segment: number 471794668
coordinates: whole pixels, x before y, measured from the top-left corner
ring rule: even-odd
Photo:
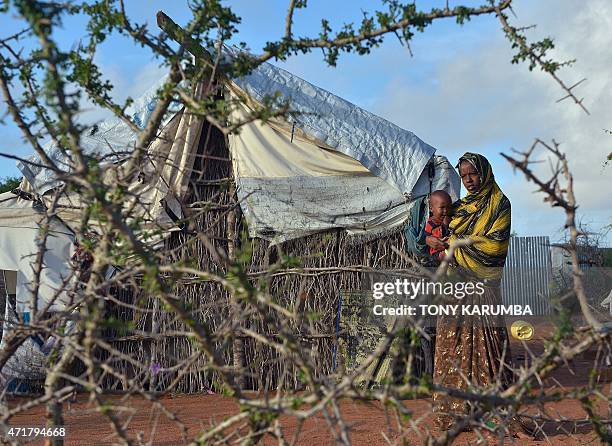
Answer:
[[[8,429],[7,436],[12,437],[65,437],[66,433],[66,427],[12,427]]]

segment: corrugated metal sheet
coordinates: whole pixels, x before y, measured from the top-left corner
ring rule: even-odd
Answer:
[[[551,310],[549,303],[550,289],[552,278],[550,244],[548,236],[515,237],[510,237],[510,243],[502,280],[502,293],[504,304],[530,305],[533,315],[542,315],[549,314]]]

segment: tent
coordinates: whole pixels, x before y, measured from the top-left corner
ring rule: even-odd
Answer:
[[[2,298],[3,324],[2,328],[3,334],[9,332],[14,325],[20,322],[27,323],[30,318],[32,304],[38,305],[38,310],[56,311],[64,308],[69,304],[68,297],[64,291],[65,283],[71,277],[71,266],[69,262],[73,246],[73,232],[60,219],[47,215],[41,202],[26,199],[10,192],[0,194],[0,280],[4,294]],[[8,391],[31,391],[30,381],[44,379],[43,368],[46,358],[45,339],[35,336],[29,336],[2,369],[0,375],[0,382],[8,383]],[[46,238],[44,255],[39,259],[38,255],[44,239]],[[5,348],[7,344],[6,337],[2,336],[0,348]],[[35,279],[37,271],[40,271],[39,280]],[[36,292],[36,301],[31,299]],[[38,267],[39,261],[42,268]]]
[[[366,241],[401,232],[414,199],[436,189],[444,189],[456,200],[459,194],[459,178],[447,159],[436,154],[434,148],[413,134],[278,67],[266,62],[247,76],[224,83],[227,97],[240,100],[232,112],[233,119],[240,120],[268,96],[279,94],[290,101],[292,112],[288,118],[249,122],[238,133],[210,138],[214,129],[200,117],[191,114],[175,105],[164,122],[161,133],[148,149],[148,158],[129,190],[140,197],[135,213],[152,227],[167,228],[166,238],[179,229],[176,224],[194,199],[194,190],[209,181],[231,176],[235,179],[236,193],[250,238],[263,240],[272,245],[295,241],[327,231],[342,232],[347,240]],[[36,210],[60,183],[51,171],[38,167],[34,156],[34,164],[17,163],[24,176],[22,185],[37,201],[28,201],[5,194],[6,206],[0,210],[0,249],[10,254],[2,259],[1,269],[17,271],[22,278],[15,294],[23,313],[29,311],[28,283],[32,280],[33,272],[26,259],[36,252],[36,227],[42,213]],[[137,136],[121,119],[113,118],[92,127],[81,139],[84,149],[109,163],[120,164],[128,156]],[[59,234],[43,281],[49,290],[56,289],[69,265],[72,232],[79,220],[79,198],[65,193],[61,200],[62,206],[53,218],[55,231]],[[165,79],[161,79],[126,111],[143,129],[157,101],[156,92]],[[231,170],[212,178],[202,173],[213,164],[223,162],[223,156],[230,156]],[[67,161],[59,148],[50,144],[45,147],[51,158],[60,165]],[[15,234],[9,222],[19,214],[30,231]],[[48,295],[40,291],[38,307],[48,301]]]
[[[48,226],[48,235],[46,239],[46,251],[42,261],[43,267],[40,274],[40,281],[39,298],[46,302],[52,302],[51,311],[57,308],[63,308],[66,303],[62,295],[55,296],[56,292],[62,289],[64,279],[70,276],[70,269],[69,261],[73,244],[73,233],[61,220],[52,217],[47,218],[42,203],[24,199],[10,192],[0,194],[0,270],[15,272],[16,280],[14,285],[16,301],[15,311],[19,313],[27,313],[31,303],[29,299],[35,282],[34,277],[39,249],[41,245],[43,236],[40,229]]]
[[[267,97],[279,94],[290,101],[292,114],[286,119],[249,122],[238,133],[229,135],[228,142],[239,201],[248,223],[249,235],[279,242],[334,228],[344,228],[352,234],[372,234],[399,227],[404,221],[411,200],[436,189],[446,189],[454,200],[458,198],[460,182],[457,174],[444,157],[435,154],[435,149],[412,133],[399,127],[272,64],[264,63],[247,76],[227,82],[227,95],[232,98],[245,98],[245,104],[234,107],[232,118],[238,122]],[[148,208],[142,211],[157,223],[170,222],[169,218],[161,203],[165,202],[174,215],[182,216],[180,201],[185,195],[204,121],[175,107],[165,123],[162,133],[149,150],[150,164],[143,166],[144,182],[133,186],[134,191],[145,197]],[[113,118],[93,127],[89,135],[84,135],[82,145],[85,150],[111,162],[121,162],[136,139],[136,134],[120,118]],[[35,193],[42,195],[60,183],[50,170],[19,162],[18,166]],[[161,79],[129,108],[128,114],[143,128],[157,102],[156,92],[165,79]],[[51,145],[47,147],[52,159],[60,165],[66,163],[62,151]],[[436,166],[432,179],[427,168],[431,162]]]

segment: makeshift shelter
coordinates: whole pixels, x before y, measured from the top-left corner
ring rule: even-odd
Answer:
[[[267,62],[243,78],[224,82],[226,96],[247,100],[232,113],[238,121],[267,96],[277,93],[289,100],[294,114],[285,119],[249,122],[227,138],[215,127],[182,109],[175,109],[164,124],[161,136],[150,145],[148,161],[130,190],[144,198],[137,208],[138,215],[151,224],[169,228],[165,240],[155,242],[171,249],[168,260],[195,259],[200,269],[221,273],[225,270],[196,237],[174,224],[184,217],[191,217],[194,230],[206,232],[215,246],[252,252],[247,269],[254,279],[280,252],[302,258],[304,268],[324,268],[361,265],[389,272],[410,266],[391,247],[404,248],[403,229],[414,199],[437,189],[444,189],[456,200],[459,194],[459,177],[447,160],[417,136]],[[195,346],[182,336],[155,337],[168,331],[180,332],[184,326],[159,308],[159,300],[145,296],[140,289],[115,290],[124,301],[144,303],[141,313],[133,307],[109,306],[108,311],[120,319],[132,321],[136,329],[152,333],[151,338],[107,333],[112,345],[143,363],[143,369],[156,371],[144,375],[134,364],[116,359],[118,366],[127,376],[143,376],[150,388],[162,388],[176,377],[175,363],[190,356]],[[317,311],[321,319],[311,322],[321,335],[302,340],[319,363],[318,372],[325,376],[334,369],[337,318],[340,292],[368,289],[370,277],[363,272],[338,270],[320,275],[301,277],[278,276],[272,279],[268,290],[284,304],[296,302],[298,292],[303,293],[304,311]],[[240,340],[233,347],[241,349],[240,361],[250,372],[247,386],[255,388],[284,382],[285,387],[300,386],[295,373],[278,360],[274,350],[248,340]],[[176,284],[176,292],[193,306],[195,314],[213,330],[230,316],[228,293],[216,283],[184,280]],[[121,163],[137,135],[120,119],[111,119],[96,126],[81,140],[84,148],[110,162]],[[19,163],[27,188],[44,203],[46,194],[60,183],[49,170]],[[176,391],[199,392],[215,384],[214,373],[201,367],[202,360],[193,361],[177,383]],[[156,102],[157,84],[127,110],[136,123],[144,127]],[[78,198],[65,196],[64,203],[73,204],[58,210],[58,221],[69,229],[77,220]],[[21,267],[24,251],[14,252],[12,263],[0,265],[3,269],[17,269],[31,279],[32,273]],[[0,249],[6,252],[5,217],[0,213]],[[248,320],[251,329],[267,334],[267,325],[259,319]],[[48,154],[59,163],[63,162],[63,151],[49,145]],[[109,377],[104,386],[119,389],[123,384]],[[240,233],[246,227],[250,239],[240,245]],[[227,362],[236,361],[236,351],[226,351]],[[244,218],[231,211],[238,201]],[[70,254],[64,245],[62,260],[66,265]],[[26,288],[17,289],[18,300]],[[207,203],[205,211],[198,207],[201,202]]]
[[[46,216],[42,202],[21,198],[29,196],[26,192],[19,195],[9,192],[0,194],[0,279],[2,295],[0,299],[3,316],[2,332],[7,334],[16,323],[29,321],[32,305],[37,305],[39,311],[47,310],[51,312],[64,309],[69,303],[64,292],[65,280],[70,277],[71,269],[69,261],[73,244],[73,232],[57,218]],[[44,379],[42,370],[46,359],[45,340],[35,336],[30,336],[4,366],[0,373],[0,382],[8,381],[10,391],[29,390],[30,381]],[[6,348],[6,337],[2,336],[0,348]],[[33,301],[31,297],[34,291],[39,298]],[[40,255],[43,241],[45,248],[44,255]],[[12,377],[20,380],[11,382]]]

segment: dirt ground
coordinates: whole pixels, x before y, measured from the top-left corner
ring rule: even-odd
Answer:
[[[202,428],[221,421],[226,417],[236,413],[238,408],[234,401],[221,395],[208,394],[204,395],[185,395],[164,397],[160,400],[168,410],[175,413],[186,429],[189,439]],[[353,444],[370,446],[387,444],[385,438],[397,438],[393,417],[388,417],[382,405],[376,402],[369,403],[346,400],[341,403],[341,412],[345,420],[352,427],[350,436]],[[128,433],[133,438],[139,436],[155,445],[170,445],[183,444],[181,430],[176,422],[168,419],[161,411],[142,398],[132,398],[129,403],[134,412],[123,412],[122,422],[129,420]],[[67,430],[66,445],[100,445],[113,444],[115,440],[108,422],[102,415],[91,410],[85,395],[79,395],[76,402],[66,405],[65,423]],[[541,435],[537,440],[514,440],[515,445],[602,445],[589,425],[575,426],[563,423],[545,426],[546,437]],[[571,369],[558,370],[546,383],[547,393],[561,386],[567,388],[577,387],[586,384],[595,352],[587,352],[573,362]],[[334,444],[325,419],[320,416],[308,420],[301,428],[299,445],[323,445]],[[579,401],[567,400],[560,403],[547,403],[546,408],[554,415],[586,419],[586,413],[582,410]],[[12,426],[45,426],[45,408],[40,406],[11,419]],[[433,430],[430,414],[430,399],[417,399],[403,402],[414,412],[414,419],[425,418],[421,428],[428,427]],[[290,442],[296,433],[297,425],[294,419],[281,418],[285,438]],[[599,379],[604,385],[606,395],[612,394],[610,369],[599,372]],[[454,444],[461,445],[479,444],[475,433],[463,433]],[[537,353],[544,348],[541,341],[544,333],[540,330],[540,337],[529,342],[529,349]],[[520,344],[514,343],[512,347],[515,360],[524,356],[524,350]],[[422,439],[417,432],[411,432],[407,444],[422,444]],[[119,395],[110,395],[107,399],[118,407],[122,405]],[[596,410],[604,415],[608,409],[600,404]],[[506,438],[503,444],[513,444],[511,439]],[[266,444],[276,444],[269,438]],[[488,444],[500,444],[496,439]],[[43,444],[40,440],[29,444]]]

